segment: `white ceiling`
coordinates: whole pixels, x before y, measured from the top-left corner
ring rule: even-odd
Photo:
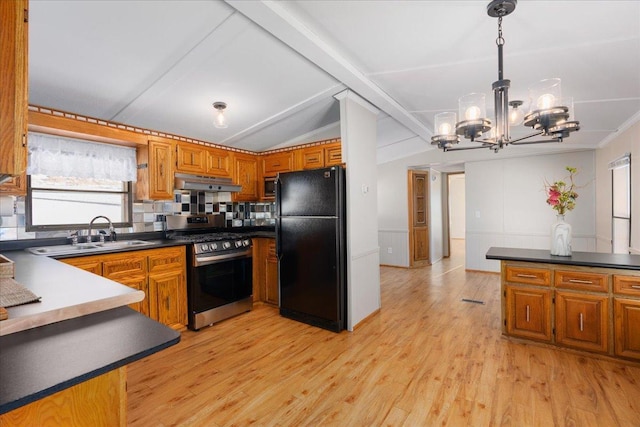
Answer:
[[[456,110],[458,97],[471,92],[484,92],[491,104],[491,83],[497,79],[497,20],[486,15],[487,1],[239,1],[79,1],[30,0],[30,104],[38,105],[255,151],[339,136],[339,107],[333,96],[348,87],[380,109],[378,124],[378,158],[380,163],[434,149],[429,143],[435,113]],[[640,1],[546,1],[520,0],[514,13],[504,18],[505,77],[511,80],[510,99],[528,100],[527,87],[543,78],[562,77],[563,95],[574,97],[576,118],[582,127],[562,144],[562,149],[594,149],[640,119]],[[228,129],[214,128],[212,102],[227,102]],[[558,150],[559,143],[526,147],[527,153]],[[485,149],[451,154],[458,164],[468,155]],[[526,134],[525,129],[513,129],[514,136]],[[507,147],[516,152],[524,147]]]

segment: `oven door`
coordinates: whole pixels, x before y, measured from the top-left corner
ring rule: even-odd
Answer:
[[[204,265],[192,266],[188,289],[189,309],[190,317],[198,313],[217,308],[252,296],[252,258],[248,255],[239,257],[208,262]]]

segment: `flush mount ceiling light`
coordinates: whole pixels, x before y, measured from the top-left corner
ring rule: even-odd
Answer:
[[[216,102],[212,105],[216,111],[215,113],[214,124],[215,128],[227,128],[228,124],[224,115],[224,111],[227,107],[227,104],[223,102]]]
[[[460,121],[456,121],[456,113],[448,112],[437,114],[434,119],[434,135],[431,139],[431,144],[446,151],[486,148],[492,149],[496,152],[510,144],[515,145],[561,142],[573,132],[580,129],[578,121],[573,120],[571,111],[573,106],[572,98],[562,98],[559,78],[543,80],[529,89],[530,106],[527,115],[519,107],[524,103],[520,100],[509,101],[508,96],[510,80],[503,78],[503,48],[505,41],[502,34],[502,18],[515,10],[517,0],[492,0],[487,7],[488,16],[498,18],[498,35],[496,42],[498,49],[498,80],[493,83],[495,123],[486,118],[485,95],[476,93],[463,96],[459,100],[459,115]],[[508,127],[520,124],[533,128],[535,132],[529,135],[511,140]],[[460,140],[460,136],[481,144],[474,146],[453,148]],[[538,135],[548,139],[527,140]]]

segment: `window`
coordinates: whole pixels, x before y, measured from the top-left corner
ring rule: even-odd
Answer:
[[[132,225],[132,181],[136,181],[136,148],[93,142],[53,135],[30,133],[28,149],[26,216],[26,231],[67,230],[87,226],[94,217],[101,215],[109,217],[115,227],[127,227]]]
[[[621,158],[609,164],[612,175],[612,253],[629,253],[631,225],[631,185],[630,154],[627,154]]]
[[[30,175],[27,181],[28,187],[26,205],[26,231],[61,230],[85,227],[95,216],[102,215],[107,216],[112,222],[115,227],[127,227],[132,225],[132,186],[130,182],[101,179],[65,177],[53,177],[42,175]]]

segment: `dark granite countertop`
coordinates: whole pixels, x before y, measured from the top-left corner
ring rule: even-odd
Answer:
[[[640,255],[626,254],[619,254],[588,252],[572,252],[572,256],[557,256],[551,255],[549,250],[526,249],[516,248],[491,247],[486,254],[486,259],[518,261],[582,266],[621,269],[640,270]]]
[[[179,333],[127,307],[120,307],[0,337],[0,376],[2,385],[0,389],[0,414],[2,414],[118,368],[178,343],[180,339]]]

